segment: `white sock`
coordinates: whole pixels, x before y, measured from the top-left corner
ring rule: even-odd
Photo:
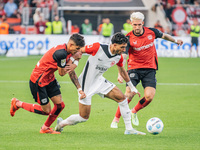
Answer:
[[[123,101],[118,103],[119,105],[121,114],[123,118],[125,124],[126,130],[132,130],[133,128],[131,122],[131,110],[129,108],[127,98]]]
[[[89,119],[86,119],[82,118],[79,114],[74,114],[70,116],[66,119],[62,121],[61,121],[59,125],[62,127],[69,125],[76,125],[78,123],[85,122]]]

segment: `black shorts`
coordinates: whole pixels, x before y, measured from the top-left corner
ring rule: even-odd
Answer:
[[[157,84],[156,75],[156,70],[154,69],[147,69],[143,68],[145,69],[133,69],[128,71],[128,74],[133,85],[136,86],[137,86],[137,85],[141,80],[143,88],[150,87],[152,87],[156,89],[156,82]]]
[[[48,97],[50,98],[57,95],[61,94],[60,87],[60,86],[56,79],[54,81],[50,82],[47,86],[41,87],[39,86],[37,82],[35,83],[33,83],[30,79],[29,83],[30,89],[34,99],[35,99],[35,102],[39,103],[41,105],[45,105],[49,103],[49,101]]]
[[[198,42],[198,37],[192,37],[191,39],[192,47],[194,45],[198,46],[199,45]]]

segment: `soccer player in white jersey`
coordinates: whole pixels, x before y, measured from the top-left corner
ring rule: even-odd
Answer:
[[[130,88],[133,95],[138,94],[140,98],[140,94],[137,89],[133,86],[127,73],[123,66],[123,58],[121,54],[124,52],[127,45],[128,40],[123,33],[116,33],[111,40],[112,44],[108,45],[103,45],[97,42],[92,44],[93,45],[88,45],[81,49],[82,53],[86,53],[90,55],[84,68],[83,71],[79,77],[79,81],[83,88],[78,90],[84,90],[87,98],[81,99],[79,94],[79,114],[74,114],[70,116],[66,119],[58,118],[57,125],[54,129],[58,131],[62,131],[64,126],[70,125],[74,125],[78,123],[85,122],[88,120],[90,114],[91,108],[91,99],[94,94],[98,94],[102,97],[106,97],[111,99],[115,101],[119,104],[120,109],[125,125],[125,130],[124,134],[138,134],[143,135],[147,134],[136,130],[132,127],[131,120],[131,112],[129,108],[127,99],[125,96],[116,85],[110,82],[103,77],[103,73],[109,68],[116,64],[118,68],[120,74],[124,79],[127,83]]]

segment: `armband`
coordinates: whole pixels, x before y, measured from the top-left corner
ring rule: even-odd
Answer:
[[[133,92],[137,93],[138,91],[135,87],[135,85],[134,87],[131,81],[130,81],[126,83],[128,84],[127,85],[130,87],[131,91],[132,92]]]
[[[72,57],[70,57],[70,60],[73,62],[76,60]]]
[[[78,62],[79,63],[76,59],[73,63],[77,66],[78,66]]]

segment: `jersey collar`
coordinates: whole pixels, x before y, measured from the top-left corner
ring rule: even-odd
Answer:
[[[144,26],[143,28],[143,33],[139,35],[135,35],[134,32],[133,30],[132,32],[133,34],[138,37],[143,35],[145,31]]]

